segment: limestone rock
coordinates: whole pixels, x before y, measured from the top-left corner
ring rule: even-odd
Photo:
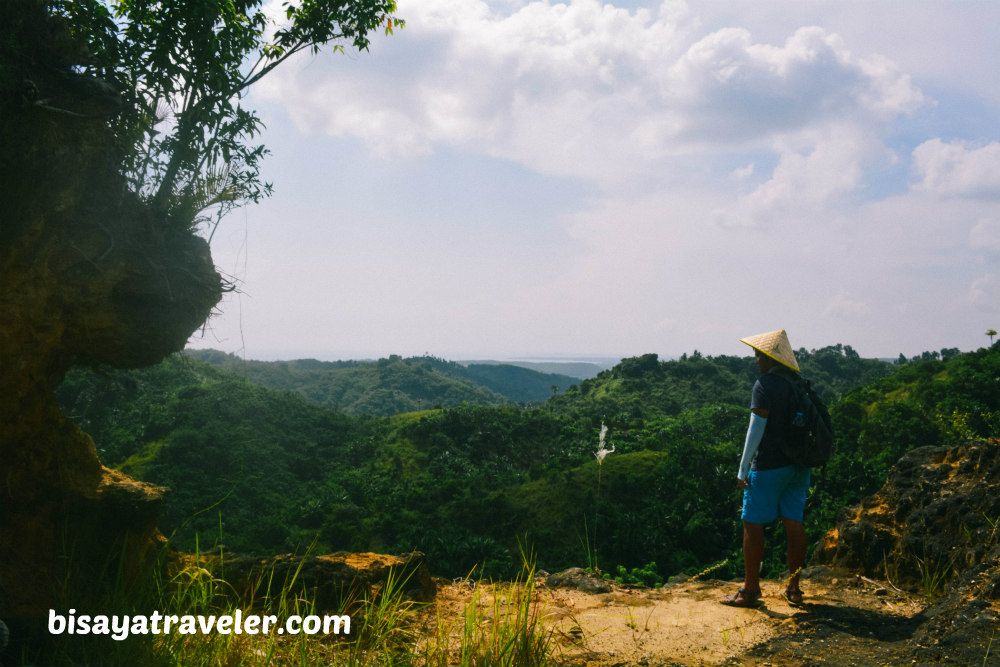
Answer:
[[[189,224],[152,209],[129,189],[120,171],[121,153],[104,104],[94,104],[74,67],[79,64],[79,40],[38,0],[6,0],[0,4],[0,424],[3,499],[0,510],[0,615],[12,625],[36,622],[56,601],[68,602],[65,582],[86,580],[92,589],[102,587],[101,576],[118,577],[117,558],[137,567],[160,542],[154,520],[162,501],[162,490],[136,483],[101,466],[93,441],[60,413],[53,392],[68,369],[77,364],[105,364],[125,368],[153,364],[182,347],[192,332],[203,323],[221,297],[223,286],[206,242],[194,233]],[[34,97],[51,101],[45,105],[32,104]]]
[[[951,447],[925,447],[912,450],[902,457],[890,473],[888,481],[878,493],[845,512],[837,526],[829,532],[813,556],[812,563],[862,572],[877,579],[889,579],[894,585],[906,587],[932,604],[920,614],[923,620],[907,643],[915,664],[985,664],[983,657],[993,647],[1000,611],[1000,441],[993,439]]]
[[[243,558],[226,558],[221,565],[221,576],[226,579],[241,598],[245,600],[258,597],[263,588],[259,585],[262,578],[271,578],[273,588],[294,579],[294,590],[305,592],[310,599],[315,599],[317,611],[339,611],[345,598],[352,597],[377,596],[386,585],[391,575],[406,599],[424,602],[432,601],[436,595],[436,586],[425,563],[423,554],[418,552],[396,556],[383,554],[338,552],[326,555],[301,557],[288,554],[265,559]]]
[[[609,593],[613,590],[611,584],[598,576],[579,567],[574,567],[549,576],[546,581],[546,585],[552,588],[569,588],[588,593],[597,594]]]
[[[1000,440],[974,442],[954,447],[923,447],[912,450],[903,456],[891,470],[885,486],[858,506],[846,509],[836,527],[827,534],[813,555],[812,564],[859,571],[867,576],[888,578],[897,585],[917,589],[928,569],[950,568],[955,574],[984,561],[998,534],[993,523],[1000,519]]]

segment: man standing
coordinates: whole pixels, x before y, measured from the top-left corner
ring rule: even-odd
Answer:
[[[724,604],[740,607],[756,606],[760,604],[761,591],[759,577],[764,548],[764,526],[780,517],[784,525],[788,543],[788,566],[791,574],[784,595],[791,604],[802,603],[802,593],[799,587],[799,575],[805,559],[807,545],[803,521],[806,496],[810,478],[809,469],[794,465],[782,452],[782,443],[794,416],[794,394],[791,382],[782,377],[782,373],[795,379],[799,368],[785,330],[781,330],[739,339],[754,348],[760,376],[753,386],[750,421],[736,483],[744,490],[742,517],[744,527],[743,546],[745,565],[745,578],[743,584],[735,594],[722,600]]]

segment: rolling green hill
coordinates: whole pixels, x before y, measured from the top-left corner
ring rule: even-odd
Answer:
[[[551,397],[554,388],[566,389],[578,381],[573,377],[541,372],[506,364],[471,364],[467,366],[431,357],[402,358],[396,355],[374,361],[348,361],[326,362],[309,359],[289,361],[254,361],[212,350],[188,350],[185,354],[264,386],[295,391],[319,405],[338,409],[348,414],[367,414],[384,416],[437,407],[453,407],[466,403],[497,406],[509,403],[537,403]]]
[[[707,358],[696,351],[677,360],[661,361],[655,353],[623,360],[616,366],[580,383],[548,401],[546,407],[556,412],[568,414],[598,413],[609,418],[613,416],[620,422],[676,415],[688,410],[710,405],[724,404],[749,408],[750,388],[758,372],[752,357],[717,356]],[[850,346],[837,345],[811,351],[798,349],[796,356],[803,374],[827,402],[832,402],[846,390],[892,373],[895,364],[880,360],[861,358]]]
[[[630,359],[535,408],[464,404],[381,417],[350,415],[314,404],[298,391],[270,389],[190,357],[175,355],[156,367],[132,372],[70,372],[58,394],[63,411],[93,435],[104,463],[171,490],[160,528],[185,550],[220,543],[244,553],[270,553],[300,549],[317,539],[317,550],[424,551],[435,574],[462,576],[478,565],[480,573],[501,576],[518,567],[518,541],[532,545],[541,568],[552,569],[596,561],[604,570],[658,563],[664,576],[735,558],[717,573],[735,575],[739,562],[739,494],[732,481],[746,427],[748,397],[753,379],[751,359],[694,355],[663,363],[653,355]],[[813,541],[831,525],[837,511],[880,486],[893,462],[910,447],[1000,436],[1000,344],[995,349],[896,364],[860,359],[842,346],[797,355],[830,400],[838,441],[834,460],[814,475],[806,526]],[[600,466],[594,456],[602,420],[610,428],[608,444],[616,449]],[[769,567],[780,568],[780,552],[768,554]]]
[[[591,361],[530,361],[526,360],[506,361],[484,360],[465,360],[458,362],[465,366],[482,365],[509,365],[524,368],[546,374],[568,376],[576,381],[594,377],[600,372],[614,365],[612,361],[595,360]],[[621,359],[614,359],[615,363]]]

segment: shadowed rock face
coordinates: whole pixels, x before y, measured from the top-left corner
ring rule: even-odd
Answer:
[[[1000,517],[1000,442],[991,439],[954,447],[923,447],[909,451],[894,466],[884,487],[859,505],[844,510],[836,527],[829,532],[814,554],[812,563],[862,571],[866,575],[889,579],[897,585],[917,590],[923,585],[926,574],[950,569],[944,581],[964,570],[982,563],[997,542],[998,532],[994,524]],[[1000,597],[1000,589],[990,596]]]
[[[919,616],[920,624],[907,643],[914,664],[985,664],[984,656],[991,655],[1000,614],[1000,441],[994,439],[950,447],[921,447],[908,452],[895,465],[884,488],[855,507],[845,509],[837,526],[829,532],[813,556],[812,564],[823,564],[863,573],[911,590],[933,604]]]
[[[89,96],[100,86],[87,86],[69,67],[80,54],[58,21],[50,18],[36,0],[8,0],[0,10],[0,470],[0,615],[8,619],[34,617],[60,595],[68,565],[94,575],[124,546],[130,555],[141,556],[156,543],[155,521],[162,504],[163,489],[135,482],[100,465],[92,440],[61,415],[52,392],[71,365],[97,362],[123,368],[154,364],[183,345],[220,299],[223,287],[206,242],[147,207],[123,187],[116,144],[109,127],[108,101]]]
[[[416,552],[396,556],[383,554],[338,552],[331,554],[316,556],[279,555],[265,559],[231,556],[222,561],[218,557],[182,555],[174,565],[174,569],[182,569],[200,561],[226,580],[237,594],[238,599],[246,603],[259,599],[270,581],[272,590],[284,588],[314,602],[317,613],[339,613],[348,605],[364,599],[373,600],[389,587],[401,593],[403,598],[421,602],[432,602],[436,595],[436,585],[431,577],[422,553]]]

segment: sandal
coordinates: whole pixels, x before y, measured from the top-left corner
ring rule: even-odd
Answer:
[[[795,589],[786,589],[783,594],[783,596],[791,605],[796,606],[803,604],[803,594],[801,590]]]
[[[754,591],[748,591],[741,587],[735,594],[722,600],[721,603],[729,606],[738,607],[754,607],[759,606],[764,603],[760,599],[762,594],[760,590]]]

